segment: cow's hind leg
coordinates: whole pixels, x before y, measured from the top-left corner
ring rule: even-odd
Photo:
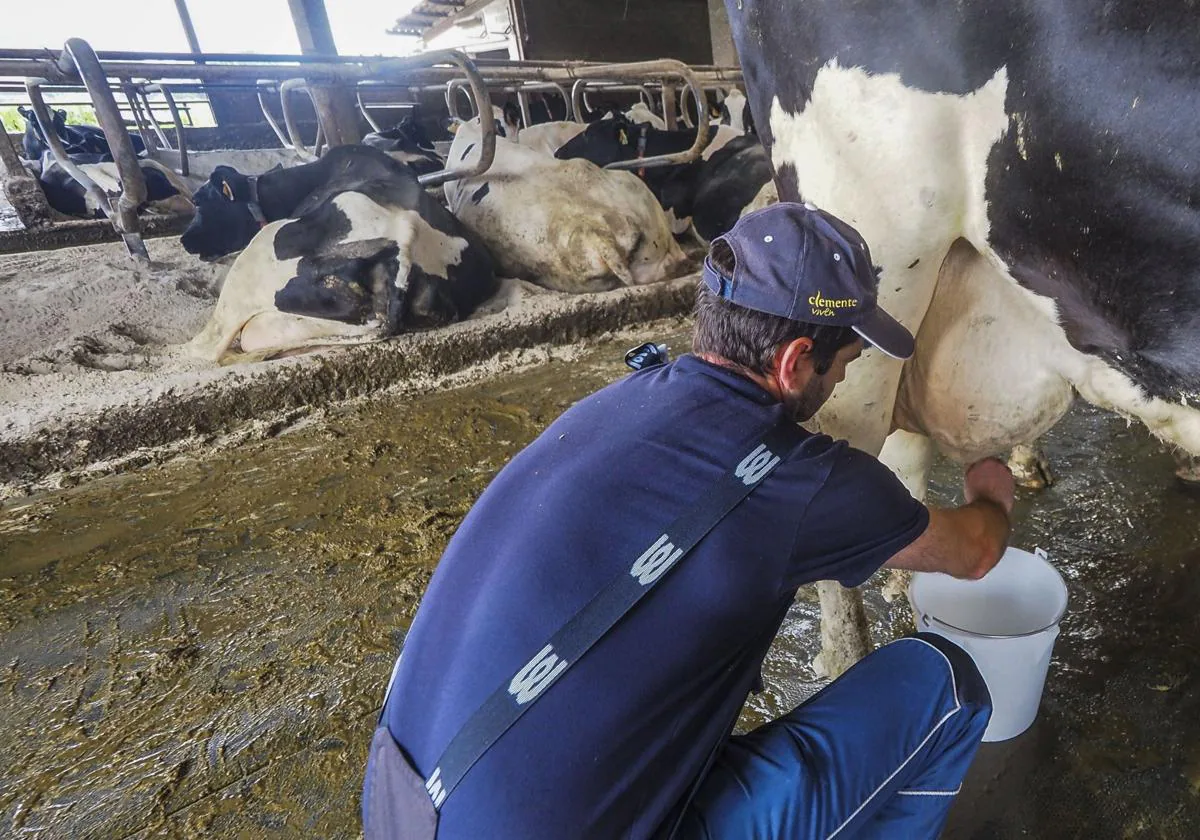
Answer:
[[[323,347],[372,341],[380,337],[378,324],[352,325],[329,320],[271,311],[255,315],[242,329],[240,337],[241,354],[228,354],[220,363],[227,364],[260,360],[313,350]]]

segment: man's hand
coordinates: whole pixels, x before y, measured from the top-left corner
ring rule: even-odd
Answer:
[[[1014,495],[1014,480],[1007,466],[995,458],[988,458],[971,465],[967,470],[964,482],[966,504],[956,509],[930,508],[930,523],[923,535],[889,560],[884,566],[915,571],[936,571],[967,579],[980,579],[994,567],[1004,553],[1010,529],[1010,519]]]
[[[991,501],[1003,508],[1006,515],[1011,517],[1014,500],[1015,484],[1012,473],[1006,464],[994,457],[983,459],[974,463],[967,469],[964,482],[965,501],[970,504],[980,499]]]

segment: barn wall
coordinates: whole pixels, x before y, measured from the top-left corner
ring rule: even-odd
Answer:
[[[620,62],[672,58],[693,64],[710,64],[713,56],[709,30],[708,0],[515,0],[520,18],[518,27],[523,36],[522,53],[527,60],[588,60]]]

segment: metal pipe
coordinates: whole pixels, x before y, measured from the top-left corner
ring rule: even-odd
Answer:
[[[144,177],[103,68],[90,45],[81,38],[67,39],[59,64],[61,70],[68,71],[73,68],[84,83],[117,167],[122,189],[113,214],[114,221],[131,255],[138,259],[148,261],[149,257],[140,235],[140,224],[137,213],[138,208],[146,201],[147,191]]]
[[[283,148],[293,148],[288,136],[283,131],[270,111],[265,94],[276,90],[277,86],[273,80],[260,80],[256,83],[256,93],[260,108],[266,121],[277,137]]]
[[[676,90],[674,86],[664,84],[662,88],[663,112],[663,116],[667,130],[677,130],[678,126],[676,104]]]
[[[179,156],[179,174],[186,177],[190,174],[186,136],[182,120],[171,90],[165,84],[153,83],[142,86],[143,96],[149,93],[157,92],[162,95],[170,113],[176,129],[176,141],[175,148]],[[147,109],[153,121],[153,112],[147,100]],[[155,126],[158,130],[158,122],[154,120]]]
[[[308,94],[311,101],[312,94],[305,79],[298,78],[283,81],[279,86],[279,90],[282,112],[291,148],[301,156],[313,160],[318,159],[322,124],[321,114],[317,112],[318,132],[314,142],[314,147],[311,152],[301,139],[298,126],[290,106],[290,94],[298,89]],[[316,110],[314,101],[314,112]]]
[[[475,166],[462,170],[451,168],[419,176],[419,183],[423,186],[435,186],[452,181],[471,177],[486,172],[494,162],[496,143],[494,121],[490,119],[480,119],[481,147],[479,161]],[[453,62],[468,79],[473,97],[478,104],[489,100],[487,88],[473,61],[463,53],[454,51],[444,53],[444,59]]]
[[[380,132],[383,130],[375,119],[371,115],[362,98],[362,82],[355,88],[357,105],[361,114],[371,127],[374,132]]]
[[[154,156],[159,150],[158,138],[153,135],[138,97],[138,92],[134,86],[131,79],[121,79],[121,92],[126,98],[133,121],[149,155]]]
[[[53,120],[40,89],[45,80],[28,77],[25,81],[27,94],[44,139],[57,163],[75,180],[83,186],[85,190],[102,209],[107,217],[112,218],[113,212],[109,196],[82,170],[71,161],[53,125]]]
[[[202,53],[187,4],[187,0],[175,0],[176,9],[187,41],[190,49],[194,55],[195,60],[202,62],[203,58],[195,57]]]
[[[105,67],[110,76],[128,76],[145,78],[215,82],[260,79],[284,80],[296,77],[299,68],[310,83],[342,81],[355,82],[403,74],[418,83],[446,83],[458,74],[453,67],[424,66],[420,69],[412,68],[411,59],[372,59],[359,62],[343,61],[336,63],[304,63],[304,68],[259,61],[257,56],[241,64],[216,64],[210,54],[205,65],[190,61],[177,63],[106,61]],[[568,83],[580,78],[609,78],[615,80],[641,81],[646,79],[642,69],[633,69],[623,76],[620,67],[646,68],[657,62],[643,62],[627,65],[597,64],[581,62],[552,63],[506,62],[487,65],[485,76],[490,81],[527,81]],[[0,76],[39,76],[54,84],[77,84],[77,78],[51,61],[26,59],[18,60],[0,59]],[[741,72],[734,70],[716,70],[700,68],[694,73],[697,79],[705,83],[741,82]]]
[[[530,112],[529,97],[528,92],[523,89],[518,89],[516,93],[519,107],[522,119],[526,127],[532,125],[532,120]]]
[[[446,100],[448,112],[452,118],[462,120],[458,107],[458,100],[457,95],[460,90],[465,91],[473,113],[467,120],[480,116],[482,112],[478,104],[471,94],[472,85],[471,80],[458,78],[450,81],[446,86]],[[490,105],[490,92],[485,85],[484,89],[488,94],[487,100]]]
[[[138,98],[139,107],[143,108],[146,117],[157,138],[160,150],[174,150],[152,107],[145,85],[140,85],[134,89],[134,96]]]

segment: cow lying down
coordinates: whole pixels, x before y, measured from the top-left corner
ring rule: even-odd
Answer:
[[[497,260],[497,267],[504,275],[517,277],[560,292],[592,292],[649,283],[672,277],[683,271],[689,262],[672,235],[665,215],[646,185],[630,172],[604,170],[584,160],[557,160],[537,151],[509,141],[497,141],[494,164],[485,174],[444,185],[450,211],[480,236]],[[463,168],[479,157],[479,125],[475,122],[460,126],[450,150],[449,165]]]
[[[462,225],[423,190],[412,170],[377,150],[362,146],[336,147],[326,155],[328,178],[296,206],[292,218],[267,223],[232,264],[210,322],[185,348],[191,355],[221,363],[268,358],[326,346],[376,341],[410,329],[434,327],[462,319],[499,289],[488,253]]]
[[[53,209],[66,215],[88,218],[104,218],[104,214],[94,196],[70,176],[48,151],[40,161],[27,165],[27,169],[37,177],[48,202]],[[190,197],[192,188],[187,181],[166,166],[153,160],[138,160],[146,185],[146,199],[137,210],[154,215],[188,215],[194,210]],[[107,194],[114,197],[119,196],[123,188],[116,165],[107,154],[81,154],[70,155],[72,161]]]

